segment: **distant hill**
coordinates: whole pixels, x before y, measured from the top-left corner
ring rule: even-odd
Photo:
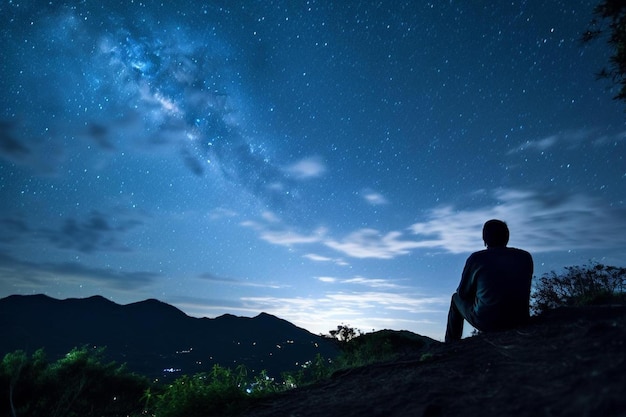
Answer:
[[[294,369],[319,354],[330,358],[338,353],[332,343],[284,320],[265,313],[252,318],[225,315],[212,319],[191,317],[171,305],[152,299],[126,305],[117,304],[100,296],[78,299],[59,300],[43,295],[14,295],[0,299],[0,355],[20,349],[30,353],[43,347],[49,359],[56,360],[77,346],[107,347],[104,356],[119,363],[126,363],[130,370],[152,377],[195,373],[210,370],[214,364],[233,368],[242,363],[254,371],[266,370],[272,375],[278,376],[280,372]]]

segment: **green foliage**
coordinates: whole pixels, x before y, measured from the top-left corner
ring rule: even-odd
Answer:
[[[384,330],[375,332],[364,334],[351,340],[342,347],[342,352],[335,361],[338,368],[346,368],[362,366],[378,362],[393,360],[404,354],[409,354],[424,347],[426,343],[425,338],[407,331],[399,331]]]
[[[283,382],[277,381],[264,370],[252,376],[242,364],[233,370],[215,364],[211,372],[196,374],[192,376],[182,376],[167,386],[155,387],[156,394],[149,391],[145,394],[146,404],[151,403],[146,408],[147,413],[160,417],[201,417],[239,415],[254,399],[262,398],[268,395],[290,389],[301,384],[295,381],[303,375],[283,373]]]
[[[596,263],[589,265],[565,267],[565,273],[559,274],[553,271],[544,275],[535,282],[535,287],[531,299],[531,308],[536,315],[548,310],[563,306],[577,306],[613,302],[626,302],[626,268],[607,266]]]
[[[333,337],[341,348],[341,355],[331,360],[318,355],[303,365],[297,372],[285,373],[277,380],[264,371],[252,375],[242,364],[233,370],[216,365],[209,372],[182,376],[168,384],[150,384],[146,379],[130,373],[123,366],[103,362],[103,349],[75,348],[64,357],[53,363],[47,361],[43,350],[39,350],[29,357],[24,351],[18,351],[7,354],[0,365],[0,415],[40,417],[115,416],[202,417],[240,415],[251,402],[272,394],[329,378],[336,371],[394,358],[403,351],[423,347],[425,339],[408,332],[383,331],[364,335],[347,326],[338,326],[338,333]]]
[[[619,86],[619,91],[614,98],[619,100],[626,101],[626,3],[622,0],[603,0],[594,8],[594,17],[588,28],[583,34],[582,41],[586,43],[601,37],[607,34],[607,42],[612,53],[608,67],[604,68],[599,72],[598,77],[609,79],[615,84]]]
[[[394,351],[393,346],[390,340],[381,335],[376,333],[363,335],[352,340],[344,346],[340,355],[336,360],[337,368],[351,368],[391,359],[394,355]]]
[[[24,351],[19,350],[5,355],[0,366],[0,391],[9,395],[2,395],[2,399],[8,399],[8,406],[4,401],[0,402],[3,410],[10,410],[12,416],[16,416],[21,409],[21,400],[29,391],[33,391],[29,383],[35,380],[42,373],[41,368],[46,366],[45,361],[45,356],[42,350],[38,350],[30,359]]]
[[[102,364],[103,349],[74,348],[63,358],[53,363],[48,363],[42,350],[38,350],[30,357],[23,351],[12,352],[4,356],[0,369],[0,411],[1,415],[22,416],[70,417],[77,416],[118,416],[141,411],[139,399],[148,386],[146,379],[127,372],[123,366],[118,366],[114,363]]]
[[[215,364],[210,373],[199,373],[192,376],[185,375],[177,379],[171,384],[164,388],[162,393],[157,396],[154,411],[160,417],[196,417],[221,416],[235,413],[245,405],[247,397],[244,390],[247,384],[247,371],[244,366],[240,366],[234,371]]]
[[[0,415],[40,417],[129,416],[150,415],[162,417],[193,417],[226,416],[240,412],[252,397],[257,397],[286,389],[288,385],[278,383],[264,371],[251,378],[245,366],[241,365],[234,370],[215,365],[210,372],[182,376],[169,385],[150,385],[147,379],[128,372],[125,367],[103,361],[103,349],[91,349],[83,347],[73,349],[64,357],[53,363],[47,362],[43,350],[38,350],[30,357],[21,350],[5,355],[0,366]]]
[[[320,336],[333,341],[339,348],[341,352],[339,356],[331,360],[323,357],[318,353],[314,359],[303,364],[300,370],[296,372],[283,374],[283,385],[286,387],[293,387],[311,384],[330,377],[337,370],[361,365],[366,363],[366,357],[371,357],[366,348],[361,347],[361,343],[355,342],[364,337],[361,331],[343,323],[337,326],[336,330],[331,330],[325,335]]]
[[[285,389],[311,384],[329,377],[335,369],[332,361],[323,357],[318,353],[314,359],[306,362],[301,367],[297,372],[287,373],[283,373],[283,378]]]
[[[407,331],[398,331],[384,330],[365,334],[359,333],[359,337],[352,337],[347,340],[337,337],[335,331],[330,332],[331,338],[336,339],[341,352],[335,359],[326,359],[318,354],[314,360],[307,362],[297,373],[283,374],[283,389],[310,384],[331,377],[335,372],[379,362],[393,360],[405,354],[413,354],[418,350],[427,346],[429,339]],[[347,326],[338,326],[339,332]],[[347,335],[354,334],[347,331]]]
[[[292,378],[291,381],[288,385],[286,383],[282,384],[277,383],[275,379],[269,376],[266,370],[262,370],[259,375],[255,376],[253,381],[248,390],[249,393],[255,396],[263,396],[270,393],[274,393],[279,392],[284,390],[288,387],[295,387],[295,382]]]

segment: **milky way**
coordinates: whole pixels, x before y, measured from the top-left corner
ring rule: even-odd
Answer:
[[[49,2],[45,4],[11,1],[0,5],[0,297],[16,293],[42,293],[61,298],[100,294],[121,303],[156,297],[195,315],[272,313],[318,333],[344,322],[360,328],[402,328],[441,338],[448,303],[468,253],[481,249],[480,227],[489,217],[505,219],[511,228],[511,244],[533,252],[537,274],[592,261],[622,266],[626,245],[625,172],[626,128],[622,104],[613,100],[610,85],[594,78],[610,54],[602,42],[583,46],[578,40],[591,18],[594,1],[556,2],[546,5],[525,1],[487,6],[453,2],[246,2]]]

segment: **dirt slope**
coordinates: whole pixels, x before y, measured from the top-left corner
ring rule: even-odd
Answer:
[[[245,414],[250,417],[353,416],[546,416],[626,416],[626,306],[598,306],[554,310],[540,317],[534,317],[528,326],[504,332],[478,335],[453,344],[436,344],[428,348],[429,356],[420,351],[396,361],[364,367],[337,374],[323,383],[290,391],[258,402]]]

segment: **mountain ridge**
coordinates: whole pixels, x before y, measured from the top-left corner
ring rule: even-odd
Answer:
[[[50,358],[60,357],[76,346],[106,347],[104,356],[121,363],[126,363],[130,370],[155,378],[164,376],[164,368],[179,374],[207,371],[215,364],[231,368],[243,364],[253,371],[264,369],[276,375],[284,371],[296,369],[299,365],[314,358],[318,353],[326,357],[333,357],[337,352],[335,346],[327,340],[268,313],[262,313],[252,318],[225,314],[216,318],[192,317],[175,307],[156,299],[151,299],[120,305],[99,295],[83,298],[58,299],[42,294],[29,295],[13,295],[0,299],[0,355],[20,349],[30,353],[42,346]]]

